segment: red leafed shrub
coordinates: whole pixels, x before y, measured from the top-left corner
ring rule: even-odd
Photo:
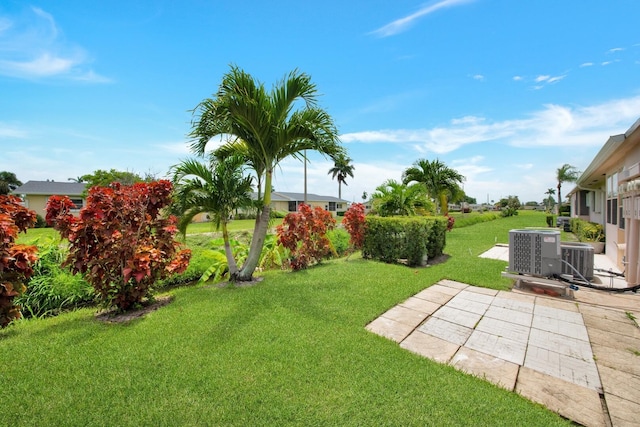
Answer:
[[[297,213],[289,213],[284,219],[282,224],[277,227],[278,242],[288,249],[291,255],[289,262],[293,270],[298,270],[306,268],[312,263],[320,261],[333,253],[331,243],[325,234],[335,226],[335,220],[329,212],[319,207],[312,209],[307,204],[301,204]]]
[[[365,211],[365,206],[361,203],[356,203],[351,205],[344,215],[342,222],[343,225],[350,236],[350,244],[354,250],[363,249],[366,228]]]
[[[14,196],[0,195],[0,327],[6,327],[12,320],[21,318],[20,307],[13,305],[14,299],[26,290],[24,283],[32,273],[32,265],[37,259],[37,247],[15,244],[15,240],[19,232],[35,225],[36,221],[36,213],[20,205],[20,199]]]
[[[89,190],[86,206],[81,210],[78,219],[70,214],[73,203],[65,196],[51,196],[48,202],[46,220],[56,228],[70,243],[69,255],[66,261],[74,273],[83,273],[86,279],[94,288],[105,306],[124,311],[139,305],[145,297],[151,297],[152,284],[170,274],[182,272],[188,267],[191,252],[187,249],[179,251],[179,243],[174,240],[177,230],[175,217],[163,215],[171,201],[172,185],[169,181],[162,180],[150,183],[139,183],[129,186],[114,183],[108,187],[94,187]]]
[[[455,218],[451,216],[448,215],[446,216],[447,220],[447,231],[451,231],[453,229],[455,222]]]

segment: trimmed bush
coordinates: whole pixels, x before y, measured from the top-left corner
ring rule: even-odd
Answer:
[[[442,254],[446,241],[447,217],[409,217],[407,218],[366,216],[366,231],[363,249],[363,257],[375,259],[390,263],[396,263],[404,258],[409,266],[422,265],[425,255],[432,258]]]

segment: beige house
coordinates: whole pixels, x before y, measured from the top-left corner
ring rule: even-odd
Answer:
[[[76,213],[85,205],[85,200],[82,195],[85,190],[86,184],[82,183],[70,182],[40,181],[29,181],[14,190],[13,194],[22,198],[24,206],[34,211],[43,217],[46,215],[45,208],[49,197],[53,195],[65,195],[69,197],[76,206],[77,209],[71,212]]]
[[[625,277],[628,284],[632,286],[640,283],[640,118],[623,134],[611,136],[579,178],[576,186],[569,194],[571,205],[572,216],[602,224],[605,230],[606,237],[605,254],[621,271],[625,271]]]
[[[282,192],[271,192],[271,209],[286,212],[296,212],[299,205],[305,203],[304,193]],[[320,207],[330,212],[335,215],[340,212],[346,211],[348,207],[348,201],[331,196],[324,196],[308,193],[307,192],[306,204],[313,208]]]

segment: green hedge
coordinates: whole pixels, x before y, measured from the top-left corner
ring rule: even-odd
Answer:
[[[396,263],[402,259],[406,259],[409,266],[421,265],[426,254],[431,259],[442,254],[446,243],[446,237],[447,217],[411,217],[407,218],[366,216],[367,230],[362,253],[365,258],[377,259],[389,263]]]
[[[454,216],[455,220],[454,229],[465,227],[480,223],[492,221],[500,218],[500,214],[493,212],[487,212],[477,215],[468,215],[470,216],[458,215]]]

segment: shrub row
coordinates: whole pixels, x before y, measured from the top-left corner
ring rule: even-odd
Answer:
[[[460,228],[469,226],[480,223],[492,221],[500,218],[500,214],[493,212],[486,212],[479,215],[467,216],[456,216],[455,221],[454,228]]]
[[[394,263],[404,258],[409,266],[423,265],[425,255],[431,258],[437,257],[443,253],[446,240],[447,217],[411,217],[407,218],[367,216],[366,221],[367,231],[362,252],[364,258],[378,259],[385,262]]]

